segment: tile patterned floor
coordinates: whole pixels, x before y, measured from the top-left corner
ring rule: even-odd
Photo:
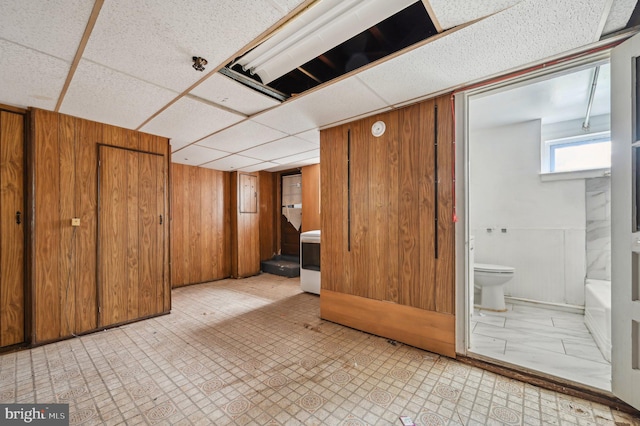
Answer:
[[[419,425],[593,425],[640,424],[640,420],[612,410],[608,407],[523,384],[450,359],[320,320],[318,296],[299,292],[299,280],[263,275],[243,280],[229,280],[178,289],[173,292],[173,312],[169,315],[41,347],[0,356],[0,402],[70,403],[71,424],[264,425],[401,425],[398,416],[407,414]]]
[[[599,389],[611,391],[611,364],[605,360],[584,323],[583,315],[531,306],[515,305],[508,305],[508,312],[500,313],[476,309],[471,322],[471,351],[475,353],[541,372],[564,378]]]

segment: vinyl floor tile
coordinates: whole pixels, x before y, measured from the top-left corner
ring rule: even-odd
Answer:
[[[409,416],[419,425],[552,424],[605,424],[640,421],[598,405],[508,379],[454,360],[319,319],[319,297],[300,292],[299,280],[264,274],[243,280],[225,280],[173,290],[171,314],[28,350],[0,355],[0,403],[43,403],[64,402],[70,404],[70,424],[185,425],[400,425],[399,416]],[[496,347],[510,353],[510,341],[486,336],[486,348]]]

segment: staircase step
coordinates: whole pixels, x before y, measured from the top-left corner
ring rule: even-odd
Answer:
[[[277,256],[271,260],[263,261],[261,263],[261,271],[272,274],[291,278],[294,277],[298,277],[300,274],[300,268],[299,261],[291,260],[297,258],[293,257],[288,257],[289,259],[285,258],[282,256]]]

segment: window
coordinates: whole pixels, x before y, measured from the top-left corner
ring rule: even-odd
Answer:
[[[601,132],[560,139],[545,141],[546,158],[548,159],[548,173],[578,171],[610,168],[611,164],[611,147],[610,132]]]

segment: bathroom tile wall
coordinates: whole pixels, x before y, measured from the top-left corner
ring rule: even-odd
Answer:
[[[611,280],[611,221],[610,217],[611,203],[611,188],[610,177],[586,179],[586,247],[587,269],[587,278],[606,280]]]

